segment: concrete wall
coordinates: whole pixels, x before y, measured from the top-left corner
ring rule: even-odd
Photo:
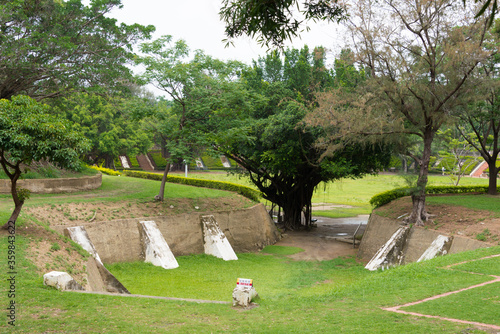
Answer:
[[[279,239],[280,235],[266,210],[264,205],[258,204],[250,208],[241,210],[206,213],[193,213],[164,217],[157,217],[139,218],[84,224],[85,228],[101,259],[105,263],[140,261],[144,260],[138,222],[150,220],[155,221],[172,252],[176,256],[204,253],[203,233],[200,216],[209,214],[213,215],[236,253],[257,251],[268,245],[273,244]],[[67,226],[55,226],[54,228],[62,233]]]
[[[375,254],[390,238],[394,234],[401,224],[400,220],[391,219],[372,214],[370,217],[359,248],[358,257],[365,261],[369,261]],[[403,263],[409,263],[417,261],[420,257],[437,237],[444,234],[434,230],[429,230],[419,227],[412,227],[406,242],[404,250],[404,258]],[[456,253],[479,248],[492,247],[487,243],[475,240],[457,236],[453,236],[451,247],[449,253]]]
[[[97,189],[102,185],[102,174],[100,173],[94,176],[89,176],[77,178],[40,179],[33,179],[19,180],[17,183],[18,187],[29,189],[33,193],[56,193],[73,192]],[[0,193],[10,193],[11,183],[9,179],[2,179],[0,182]]]

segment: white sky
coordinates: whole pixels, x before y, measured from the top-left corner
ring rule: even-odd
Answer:
[[[221,5],[221,0],[122,0],[123,9],[115,10],[109,15],[126,24],[138,23],[144,25],[153,25],[157,28],[153,38],[157,38],[163,35],[172,35],[175,40],[184,39],[187,43],[191,50],[201,49],[207,54],[220,59],[236,59],[251,65],[251,60],[265,55],[266,49],[261,47],[248,37],[243,37],[235,41],[234,45],[226,48],[222,41],[225,37],[224,32],[224,24],[220,21],[218,13]],[[300,49],[305,43],[311,48],[319,45],[332,49],[333,52],[338,53],[338,47],[333,47],[339,34],[335,31],[336,25],[322,22],[316,24],[310,23],[311,31],[302,34],[302,39],[297,39],[287,45]]]

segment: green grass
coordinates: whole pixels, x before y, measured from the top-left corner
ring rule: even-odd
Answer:
[[[261,250],[261,252],[266,254],[283,255],[291,255],[296,254],[302,252],[304,252],[304,249],[297,247],[280,246],[272,245],[268,245]]]
[[[108,202],[129,201],[133,200],[138,201],[152,201],[159,190],[160,182],[156,181],[120,176],[114,176],[102,175],[102,185],[99,189],[85,192],[80,192],[68,194],[32,194],[29,200],[25,202],[25,206],[35,206],[47,204],[55,205],[73,202]],[[230,192],[170,183],[166,183],[165,198],[187,198],[191,199],[198,198],[211,198],[237,196]],[[12,200],[10,194],[2,194],[0,197],[0,211],[12,209]]]
[[[469,208],[481,210],[485,210],[497,213],[500,213],[500,196],[495,196],[484,194],[479,195],[464,195],[442,196],[427,196],[426,199],[427,203],[432,204],[457,205]]]
[[[340,258],[328,261],[315,262],[295,261],[283,256],[299,250],[287,247],[270,247],[256,254],[238,254],[239,261],[225,261],[206,255],[178,256],[179,269],[167,270],[143,263],[116,263],[108,266],[131,292],[151,295],[229,301],[238,277],[254,279],[259,307],[245,311],[234,309],[228,304],[201,304],[190,302],[82,294],[59,291],[43,286],[42,278],[24,255],[29,240],[19,235],[16,239],[16,286],[17,324],[15,333],[45,333],[49,332],[70,333],[320,333],[480,333],[466,325],[387,312],[380,308],[403,304],[488,281],[491,277],[468,273],[473,272],[499,275],[499,258],[481,260],[455,266],[450,270],[443,267],[500,253],[500,246],[444,256],[421,263],[415,263],[389,270],[370,272],[353,258]],[[498,324],[498,285],[493,285],[468,293],[459,293],[435,303],[426,303],[415,306],[416,310],[432,314],[494,324]],[[131,178],[104,176],[103,189],[87,193],[64,195],[34,195],[32,204],[53,204],[77,201],[149,200],[158,190],[159,182]],[[7,296],[7,258],[5,250],[0,257],[0,306],[4,308],[10,300]],[[201,189],[172,184],[167,186],[167,196],[196,196],[202,194]],[[0,197],[0,219],[7,219],[10,212],[4,208],[11,197]],[[12,332],[12,328],[4,320],[0,324],[0,332]],[[7,238],[0,236],[0,249],[7,249]],[[213,196],[218,192],[208,189],[204,196]],[[457,196],[449,196],[457,201],[464,202]],[[20,227],[25,223],[24,218],[20,218]]]
[[[319,185],[313,195],[312,203],[320,203],[335,204],[353,206],[353,208],[343,208],[343,207],[320,211],[313,209],[313,215],[335,218],[349,217],[371,213],[372,207],[369,203],[370,198],[379,193],[396,188],[406,186],[404,178],[398,175],[392,174],[375,175],[369,175],[359,179],[344,179],[337,181]],[[190,172],[188,176],[195,178],[218,180],[242,184],[256,189],[247,178],[238,175],[221,172]],[[429,175],[429,185],[450,185],[451,183],[449,176],[433,175]],[[461,180],[460,185],[488,185],[488,179],[471,178],[467,177]],[[271,205],[264,200],[263,200],[264,204]]]
[[[492,254],[500,254],[500,247],[496,247],[442,257],[422,263],[412,264],[386,271],[369,272],[352,258],[318,262],[292,261],[282,256],[258,254],[238,254],[240,260],[227,262],[205,255],[178,257],[180,268],[166,270],[142,263],[115,264],[109,267],[132,292],[151,293],[188,298],[198,298],[229,301],[238,277],[254,279],[256,289],[260,296],[257,301],[260,307],[245,311],[233,309],[228,305],[107,296],[62,292],[43,286],[42,278],[36,274],[32,264],[23,257],[28,239],[18,236],[17,241],[17,266],[16,285],[17,325],[14,332],[25,333],[44,333],[48,332],[71,333],[249,333],[402,333],[461,333],[471,326],[392,313],[380,308],[409,302],[487,281],[488,277],[443,269],[442,266]],[[484,301],[482,297],[498,295],[497,290],[483,290],[480,295],[457,295],[457,302],[465,309],[474,307],[481,302],[487,306],[479,320],[493,324],[497,321],[496,300]],[[462,314],[452,301],[450,306],[437,313],[454,317]],[[4,255],[0,259],[0,271],[6,273],[6,259]],[[0,331],[9,333],[13,329],[2,321]],[[2,306],[9,301],[4,289],[0,298]],[[6,237],[1,237],[0,244],[3,250],[6,246]],[[438,306],[428,309],[435,312]]]

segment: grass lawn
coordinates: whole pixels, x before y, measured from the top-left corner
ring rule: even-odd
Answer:
[[[151,295],[224,301],[229,302],[238,277],[253,279],[259,297],[256,301],[259,306],[248,310],[233,309],[230,304],[201,304],[192,302],[60,292],[44,286],[40,275],[24,253],[31,241],[20,232],[16,237],[14,275],[8,265],[8,239],[5,233],[0,235],[0,247],[4,250],[0,258],[1,283],[0,304],[4,311],[15,300],[16,327],[10,326],[5,319],[0,324],[0,332],[33,333],[327,333],[485,333],[468,325],[387,312],[381,308],[405,304],[443,293],[453,291],[491,280],[490,275],[500,275],[500,257],[459,264],[466,261],[480,259],[486,256],[500,254],[500,246],[445,256],[421,263],[414,263],[389,270],[371,272],[353,258],[342,258],[318,262],[294,261],[285,256],[302,250],[295,248],[268,247],[262,252],[251,254],[238,254],[239,261],[225,261],[206,255],[177,257],[180,267],[172,270],[166,270],[143,263],[118,263],[107,266],[132,293]],[[412,306],[413,311],[498,325],[498,283],[487,286],[434,301]],[[34,195],[28,205],[85,201],[151,200],[158,190],[159,182],[121,177],[105,177],[103,188],[92,192],[68,195]],[[166,192],[167,196],[232,196],[226,192],[169,184]],[[379,181],[387,186],[391,178],[382,175],[343,185],[341,197],[362,188],[375,190]],[[5,220],[9,214],[10,196],[0,196],[0,218]],[[7,278],[15,276],[15,297],[10,296],[12,288]],[[370,198],[368,189],[364,194],[349,197],[353,204],[356,198]],[[26,223],[27,217],[20,217],[20,226]],[[450,270],[443,267],[460,263]],[[328,203],[346,204],[340,200]],[[484,273],[479,275],[470,272]]]
[[[327,210],[313,210],[314,215],[334,218],[349,217],[371,213],[372,207],[369,203],[370,198],[379,193],[396,188],[406,186],[405,179],[401,176],[394,174],[383,174],[379,175],[369,175],[359,179],[343,179],[338,181],[327,183],[321,183],[317,188],[313,195],[312,202],[350,206],[353,208],[338,207]],[[238,175],[221,172],[190,172],[187,177],[217,180],[238,183],[255,188],[249,181],[249,179]],[[430,174],[428,185],[450,185],[451,181],[448,176],[434,175]],[[461,179],[460,185],[487,185],[489,180],[485,179],[465,177]],[[265,205],[271,205],[264,200]],[[177,174],[181,177],[185,174]]]
[[[0,331],[26,333],[217,333],[234,333],[402,333],[461,333],[471,326],[392,313],[380,308],[410,302],[441,293],[452,291],[489,280],[489,277],[439,268],[446,265],[493,254],[500,254],[500,247],[496,247],[451,255],[422,263],[409,265],[386,271],[369,272],[351,258],[317,262],[292,261],[282,255],[238,254],[240,260],[227,262],[204,255],[178,257],[180,268],[172,270],[159,269],[144,263],[119,264],[108,266],[132,292],[229,301],[238,277],[253,278],[260,297],[256,300],[260,307],[244,311],[231,308],[229,304],[201,304],[189,302],[81,294],[72,292],[62,292],[43,286],[41,277],[36,274],[32,264],[23,257],[28,240],[20,236],[16,240],[16,328],[12,327],[5,322],[0,323]],[[454,304],[459,302],[463,309],[475,307],[486,296],[494,296],[497,290],[484,290],[480,296],[461,294],[445,309],[429,304],[426,311],[457,318],[467,316]],[[493,325],[497,320],[496,300],[491,298],[480,320]],[[8,298],[4,279],[0,302],[5,307],[12,299]],[[7,273],[6,256],[0,258],[0,271]],[[6,237],[1,237],[1,249],[7,248]],[[469,333],[481,333],[472,329]]]

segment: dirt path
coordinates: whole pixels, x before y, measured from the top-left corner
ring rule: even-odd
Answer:
[[[336,219],[320,217],[317,217],[317,227],[309,231],[290,231],[285,233],[284,236],[276,245],[298,247],[306,251],[289,256],[297,260],[318,260],[316,261],[330,260],[342,256],[351,256],[357,254],[357,245],[354,249],[352,242],[352,237],[354,233],[362,223],[356,235],[361,235],[364,231],[369,215],[365,215],[352,218],[340,218]],[[339,241],[339,239],[349,238],[350,243]]]

